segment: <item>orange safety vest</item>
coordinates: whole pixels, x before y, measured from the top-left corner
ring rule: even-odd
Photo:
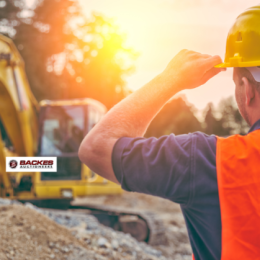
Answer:
[[[236,260],[240,259],[247,260],[256,260],[260,259],[260,130],[257,130],[245,136],[236,135],[226,138],[217,138],[216,164],[221,216],[222,228],[222,239],[221,260]],[[192,260],[195,260],[194,255]]]

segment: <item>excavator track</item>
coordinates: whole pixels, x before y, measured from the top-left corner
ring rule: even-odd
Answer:
[[[130,208],[113,206],[103,205],[98,205],[89,203],[85,204],[77,204],[70,200],[65,200],[62,204],[62,201],[55,201],[55,203],[51,201],[31,200],[24,201],[19,201],[23,203],[30,202],[38,207],[56,211],[65,212],[73,214],[89,214],[95,216],[100,223],[104,225],[112,228],[117,231],[121,231],[125,233],[129,233],[131,235],[139,241],[143,241],[149,244],[154,246],[159,245],[168,245],[167,239],[165,235],[165,228],[163,222],[159,219],[155,213],[148,211]]]
[[[93,215],[98,219],[100,223],[122,232],[129,233],[139,241],[144,241],[152,245],[167,245],[167,239],[165,235],[165,228],[162,221],[155,214],[151,212],[134,209],[131,209],[123,207],[118,207],[99,205],[86,204],[82,205],[72,204],[69,209],[71,211],[85,213]]]

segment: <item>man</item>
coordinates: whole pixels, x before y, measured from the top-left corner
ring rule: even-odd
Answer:
[[[260,175],[258,171],[260,162],[260,85],[260,52],[260,31],[259,27],[260,15],[260,5],[247,10],[238,17],[228,36],[225,63],[221,64],[221,57],[206,55],[186,50],[181,51],[169,64],[164,71],[142,88],[132,94],[109,111],[99,124],[95,126],[82,142],[79,152],[80,159],[94,171],[100,175],[110,180],[121,184],[124,190],[140,192],[157,196],[171,200],[180,204],[186,223],[195,260],[260,259]],[[199,132],[191,134],[176,136],[172,134],[158,139],[154,138],[145,139],[143,136],[150,122],[169,99],[181,90],[199,87],[227,67],[234,67],[233,77],[236,87],[235,94],[239,109],[242,115],[251,127],[248,135],[244,136],[235,135],[225,139],[214,136],[208,136]]]

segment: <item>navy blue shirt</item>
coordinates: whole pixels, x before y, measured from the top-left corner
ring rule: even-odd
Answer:
[[[154,138],[128,138],[124,137],[119,139],[113,148],[112,161],[114,172],[123,189],[136,192],[144,193],[164,198],[180,204],[185,220],[193,252],[196,260],[206,260],[210,259],[221,260],[221,221],[217,179],[216,166],[216,136],[213,135],[209,136],[200,132],[189,134],[176,136],[172,134],[168,136],[164,136],[158,139]],[[260,129],[260,119],[252,127],[249,132]]]

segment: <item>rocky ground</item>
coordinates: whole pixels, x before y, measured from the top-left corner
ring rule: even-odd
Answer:
[[[87,198],[74,201],[77,204],[92,203],[102,205],[109,205],[153,211],[164,223],[166,227],[166,235],[168,239],[168,245],[161,245],[156,247],[152,247],[143,242],[139,242],[134,239],[130,235],[115,231],[98,223],[95,217],[85,214],[39,209],[30,204],[25,205],[15,204],[7,200],[0,200],[0,260],[10,259],[21,260],[26,259],[31,260],[56,259],[77,260],[86,259],[90,260],[94,259],[99,260],[108,259],[115,260],[119,259],[162,260],[171,259],[182,260],[191,259],[191,252],[183,218],[180,211],[179,206],[168,201],[146,195],[131,193],[125,193],[120,196],[103,196],[91,197],[90,202]]]
[[[165,234],[168,241],[168,245],[164,245],[156,246],[155,248],[163,253],[163,255],[169,259],[180,260],[190,260],[192,254],[190,245],[185,224],[183,216],[179,205],[167,200],[160,198],[143,194],[135,193],[131,192],[125,192],[121,195],[97,196],[76,199],[74,204],[80,204],[107,205],[130,208],[150,211],[156,214],[157,218],[161,219],[165,226]]]

